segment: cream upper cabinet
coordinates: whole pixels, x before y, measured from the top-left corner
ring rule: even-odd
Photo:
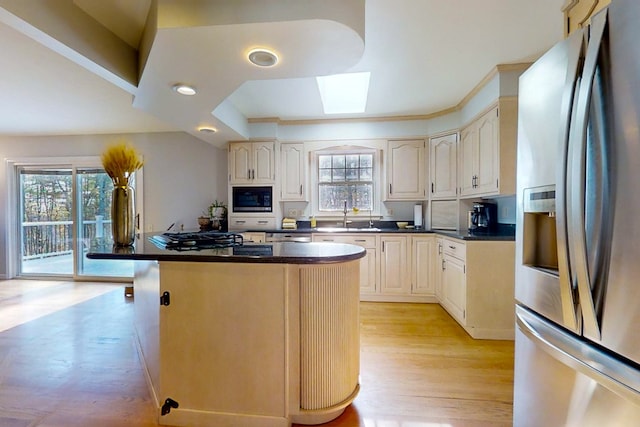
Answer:
[[[275,183],[275,142],[231,142],[229,145],[229,180],[231,184],[250,184]]]
[[[411,294],[418,294],[435,295],[435,280],[433,264],[433,260],[436,256],[436,238],[433,236],[411,236],[411,277],[412,281],[411,286]]]
[[[380,274],[381,294],[393,294],[408,295],[411,291],[411,286],[409,278],[409,260],[407,256],[409,250],[408,245],[407,236],[393,235],[381,235],[380,240],[381,249],[380,258]]]
[[[430,180],[430,199],[449,199],[457,197],[457,159],[458,137],[457,133],[452,134],[435,137],[430,139],[429,148],[429,152],[430,166],[429,170]]]
[[[565,36],[567,36],[576,29],[583,27],[589,24],[592,16],[611,3],[611,0],[566,0],[562,8],[565,16]]]
[[[388,141],[386,159],[385,163],[387,175],[387,182],[385,196],[387,200],[426,200],[425,182],[425,171],[426,167],[425,160],[425,140],[397,140],[395,141]]]
[[[458,181],[460,196],[465,197],[507,195],[515,193],[515,175],[517,120],[517,100],[513,98],[501,98],[499,103],[463,129],[461,133],[458,157],[459,168]]]
[[[306,170],[306,166],[303,143],[282,143],[280,146],[280,164],[279,168],[280,198],[281,201],[307,201],[307,194],[305,182]]]

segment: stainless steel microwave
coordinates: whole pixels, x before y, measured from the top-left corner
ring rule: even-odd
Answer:
[[[232,212],[273,212],[273,186],[262,186],[260,187],[232,187]]]

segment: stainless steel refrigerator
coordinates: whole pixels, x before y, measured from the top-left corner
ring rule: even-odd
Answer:
[[[577,32],[551,49],[520,78],[519,97],[516,253],[516,321],[514,411],[514,427],[597,426],[640,426],[640,0],[612,0],[612,4],[593,18],[590,26]]]

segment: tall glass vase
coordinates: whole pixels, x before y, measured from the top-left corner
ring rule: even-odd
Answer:
[[[135,195],[134,190],[131,186],[125,185],[119,185],[114,187],[112,194],[111,216],[113,241],[115,246],[129,246],[133,245],[135,237],[135,224],[134,201]]]

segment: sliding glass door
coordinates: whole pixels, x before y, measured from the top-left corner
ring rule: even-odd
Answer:
[[[90,278],[129,278],[133,276],[133,261],[92,260],[85,257],[92,241],[101,240],[108,244],[112,242],[110,218],[112,181],[101,167],[37,165],[23,165],[16,168],[19,179],[19,215],[18,236],[20,252],[18,271],[19,276],[30,276],[49,277],[54,276]]]
[[[50,167],[34,169],[21,168],[19,173],[20,193],[20,223],[21,274],[44,276],[56,275],[69,276],[73,275],[73,233],[72,170],[67,168]]]
[[[77,194],[76,225],[77,246],[76,257],[76,276],[105,277],[133,277],[133,261],[98,260],[86,258],[86,254],[89,250],[92,241],[102,241],[112,245],[111,224],[111,195],[113,187],[112,181],[102,168],[76,168],[76,190]],[[135,178],[129,182],[135,189]]]

